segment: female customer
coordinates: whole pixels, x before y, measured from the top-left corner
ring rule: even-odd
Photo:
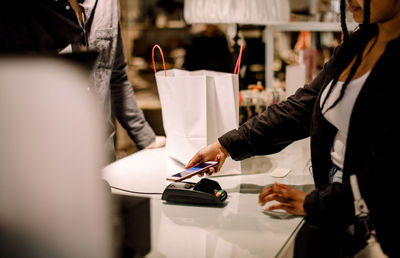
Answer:
[[[306,215],[306,221],[296,237],[295,257],[339,257],[352,255],[365,245],[361,228],[356,223],[354,233],[351,238],[346,229],[355,222],[353,198],[349,181],[349,177],[352,173],[357,175],[361,193],[370,210],[370,220],[375,226],[377,237],[385,253],[392,257],[398,257],[400,253],[394,237],[399,231],[399,223],[396,215],[391,208],[396,202],[397,185],[400,180],[400,170],[398,165],[400,140],[400,107],[399,103],[400,89],[400,0],[348,0],[349,8],[356,22],[360,23],[359,29],[349,35],[345,23],[345,14],[346,2],[341,0],[341,16],[344,39],[322,71],[310,84],[300,89],[283,103],[269,107],[263,114],[250,120],[238,129],[229,132],[219,138],[217,142],[200,150],[186,166],[190,167],[205,160],[220,160],[218,170],[228,155],[237,161],[256,155],[272,154],[281,150],[294,141],[311,136],[311,150],[313,174],[316,189],[308,195],[288,186],[279,184],[263,189],[260,194],[259,199],[261,206],[273,200],[279,203],[271,206],[268,210],[283,209],[292,214]]]

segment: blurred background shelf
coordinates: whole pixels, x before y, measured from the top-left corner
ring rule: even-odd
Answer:
[[[274,61],[274,37],[273,33],[278,31],[285,32],[305,31],[316,32],[338,32],[342,31],[340,23],[334,22],[289,22],[291,23],[271,24],[267,24],[264,32],[265,42],[269,42],[265,46],[265,56],[266,64],[265,75],[266,81],[265,83],[266,87],[273,88],[273,82],[274,72],[272,68]],[[358,25],[356,22],[347,24],[349,31],[354,30]]]
[[[332,22],[309,22],[306,21],[302,22],[295,22],[276,24],[270,24],[266,25],[266,29],[268,30],[275,31],[300,31],[304,30],[311,31],[341,31],[341,27],[340,23]],[[356,23],[348,23],[347,25],[349,29],[350,30],[356,29],[355,28],[359,25]]]

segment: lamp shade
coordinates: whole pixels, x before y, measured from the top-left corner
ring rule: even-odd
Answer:
[[[262,25],[278,23],[285,23],[290,21],[290,11],[289,0],[184,0],[184,18],[186,22],[190,24],[195,23],[221,23],[252,24]]]

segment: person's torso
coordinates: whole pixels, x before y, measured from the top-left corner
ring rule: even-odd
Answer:
[[[96,92],[101,95],[105,95],[108,87],[111,75],[111,70],[114,62],[116,49],[119,21],[119,8],[118,1],[110,0],[85,0],[81,5],[84,11],[86,24],[80,25],[74,11],[71,6],[68,0],[42,0],[38,1],[16,0],[19,4],[19,10],[13,6],[3,11],[8,13],[4,18],[0,20],[0,25],[4,30],[2,48],[2,52],[13,54],[23,54],[27,53],[40,54],[53,54],[85,51],[85,49],[99,52],[98,60],[96,64],[96,74],[102,74],[95,77]]]
[[[113,145],[113,136],[115,131],[111,113],[111,94],[110,89],[111,77],[117,49],[120,14],[118,0],[85,0],[81,5],[85,14],[85,25],[79,23],[75,13],[68,0],[40,0],[36,1],[22,0],[14,0],[16,1],[5,5],[0,12],[0,29],[2,30],[0,46],[0,53],[11,54],[26,54],[57,55],[64,53],[86,51],[98,51],[97,61],[92,73],[91,91],[96,97],[100,109],[103,113],[107,130],[107,145]]]
[[[390,115],[390,110],[387,110],[388,103],[399,97],[397,85],[400,85],[400,79],[396,75],[400,68],[397,61],[400,56],[398,49],[400,42],[400,38],[389,43],[384,53],[373,67],[364,84],[355,99],[353,108],[351,108],[349,121],[347,126],[348,130],[345,144],[346,148],[343,163],[344,172],[354,170],[362,156],[367,153],[372,143],[379,133],[383,132],[384,128],[381,126],[385,121],[385,119],[397,119]],[[338,131],[336,127],[329,122],[322,114],[320,105],[322,92],[329,86],[330,79],[326,81],[326,86],[321,88],[320,92],[316,100],[316,104],[313,112],[311,136],[311,153],[313,165],[313,170],[314,180],[317,188],[322,187],[328,184],[328,171],[332,167],[331,148]],[[348,173],[344,173],[345,178],[346,177]],[[328,74],[333,71],[327,71]]]
[[[365,82],[369,74],[369,71],[362,76],[351,81],[347,87],[344,95],[341,101],[340,101],[333,107],[334,102],[339,98],[344,82],[338,81],[336,85],[332,85],[333,81],[332,80],[322,93],[320,103],[322,113],[325,119],[333,125],[337,130],[337,132],[333,142],[330,155],[333,163],[337,166],[342,169],[344,164],[344,160],[346,148],[346,144],[350,118],[353,108],[355,102],[361,89]],[[328,93],[331,88],[332,90],[328,98]]]

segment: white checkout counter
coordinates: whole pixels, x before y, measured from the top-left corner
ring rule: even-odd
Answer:
[[[151,251],[146,257],[152,258],[165,257],[217,258],[226,257],[291,257],[293,250],[294,237],[304,218],[294,216],[284,219],[275,218],[264,214],[258,203],[258,193],[262,188],[275,182],[298,186],[312,187],[313,181],[310,170],[309,138],[292,144],[278,154],[256,157],[242,161],[242,174],[233,176],[218,176],[218,173],[210,178],[218,182],[228,193],[227,205],[223,207],[213,207],[171,204],[161,200],[161,194],[170,181],[166,181],[165,178],[183,169],[183,165],[168,157],[165,148],[140,151],[109,165],[103,169],[103,176],[113,188],[114,193],[151,197]],[[283,178],[275,178],[268,175],[277,167],[291,168],[291,172]],[[198,182],[200,177],[196,176],[185,181]],[[132,193],[116,190],[115,188],[128,190]]]

